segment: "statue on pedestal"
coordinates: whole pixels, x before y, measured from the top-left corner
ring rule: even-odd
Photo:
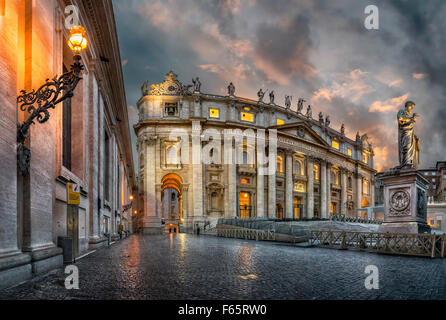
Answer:
[[[342,136],[345,136],[345,125],[343,124],[342,123],[340,131]]]
[[[307,118],[310,119],[312,118],[312,110],[310,105],[308,105],[306,115]]]
[[[198,76],[197,78],[196,76],[196,79],[192,79],[192,82],[194,86],[194,92],[200,92],[201,88],[201,83]]]
[[[297,113],[300,114],[301,114],[301,112],[303,108],[303,103],[307,100],[302,99],[304,98],[299,98],[298,100]]]
[[[272,105],[276,104],[274,103],[275,95],[274,97],[274,92],[273,90],[271,91],[270,92],[269,96],[270,100],[270,104]]]
[[[398,139],[399,161],[399,168],[408,167],[417,169],[419,162],[419,157],[420,147],[419,140],[414,133],[414,126],[419,115],[415,113],[411,114],[414,107],[415,107],[415,103],[411,101],[407,101],[404,109],[400,110],[397,114],[398,126]]]
[[[291,107],[291,101],[292,97],[287,95],[285,95],[285,105],[286,109],[290,109]]]
[[[228,95],[231,97],[233,97],[235,93],[235,87],[231,81],[230,84],[228,86]]]
[[[319,121],[320,125],[324,125],[324,121],[323,114],[321,111],[319,114]]]
[[[329,127],[330,123],[331,123],[329,115],[327,115],[325,122],[326,127]]]
[[[147,81],[145,82],[144,82],[141,88],[142,97],[143,96],[145,96],[149,94],[149,90]]]
[[[265,94],[262,89],[261,87],[260,89],[257,93],[258,98],[259,98],[258,102],[261,103],[263,103],[264,94]]]

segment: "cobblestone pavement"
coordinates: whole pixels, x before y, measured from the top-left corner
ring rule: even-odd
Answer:
[[[77,262],[79,270],[80,290],[67,290],[64,286],[65,275],[63,269],[55,270],[14,288],[0,291],[0,299],[276,299],[446,299],[446,259],[435,259],[381,255],[366,252],[344,251],[321,248],[300,248],[288,244],[250,241],[184,234],[149,236],[135,235],[114,244],[110,247],[102,248]],[[376,265],[379,270],[379,290],[367,290],[364,285],[366,265]]]

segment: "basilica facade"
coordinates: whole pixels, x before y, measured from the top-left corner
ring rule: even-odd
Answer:
[[[319,113],[317,120],[313,118],[311,106],[303,106],[304,99],[299,99],[297,106],[291,106],[291,97],[285,97],[285,106],[275,104],[274,92],[269,92],[269,101],[265,101],[263,90],[258,91],[258,101],[236,96],[234,84],[229,84],[227,96],[201,93],[201,82],[197,77],[191,85],[183,85],[171,71],[162,83],[142,86],[142,96],[138,102],[139,122],[134,126],[137,137],[139,198],[141,211],[137,218],[137,228],[146,233],[193,231],[199,227],[214,226],[219,218],[242,218],[267,217],[281,219],[329,218],[332,214],[343,214],[347,216],[361,216],[360,208],[374,206],[374,188],[373,149],[366,135],[359,135],[353,140],[345,136],[343,124],[339,131],[330,127],[330,118]],[[265,159],[270,161],[265,171]]]

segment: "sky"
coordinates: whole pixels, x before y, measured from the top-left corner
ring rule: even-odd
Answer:
[[[446,149],[442,147],[446,138],[446,0],[417,1],[301,0],[113,0],[119,40],[133,144],[136,155],[134,125],[138,120],[136,104],[141,96],[140,88],[144,81],[160,84],[171,69],[183,84],[190,84],[193,77],[199,76],[202,83],[201,92],[226,95],[228,82],[234,82],[237,96],[256,99],[259,88],[275,91],[276,103],[284,105],[285,94],[293,97],[292,108],[296,108],[298,98],[302,96],[312,107],[314,116],[321,112],[330,116],[332,128],[339,129],[344,122],[346,135],[354,140],[357,130],[362,134],[367,133],[375,152],[375,168],[380,171],[396,166],[398,162],[396,113],[408,99],[417,103],[414,111],[420,115],[414,130],[421,143],[420,168],[433,167],[437,161],[446,160]],[[379,11],[379,30],[365,29],[364,22],[368,15],[364,11],[368,5],[376,5]]]

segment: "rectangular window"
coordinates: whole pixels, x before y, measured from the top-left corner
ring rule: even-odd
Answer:
[[[339,142],[335,141],[336,140],[332,140],[332,147],[338,150],[339,150]]]
[[[348,157],[349,155],[351,158],[352,154],[352,151],[349,147],[347,150]]]
[[[250,182],[250,180],[245,178],[241,178],[241,183],[244,184],[249,184]]]
[[[281,118],[277,118],[277,125],[283,125],[285,123],[284,120],[280,119]]]
[[[254,114],[245,112],[241,112],[241,120],[244,121],[250,122],[254,122]]]
[[[210,108],[209,111],[209,117],[212,118],[219,118],[219,109],[214,108]]]

